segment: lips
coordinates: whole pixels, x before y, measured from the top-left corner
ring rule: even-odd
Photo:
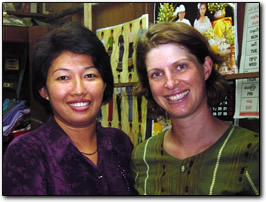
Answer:
[[[170,101],[176,101],[180,100],[186,96],[189,92],[189,90],[185,90],[187,91],[184,91],[180,93],[175,94],[170,96],[167,96],[166,99]]]
[[[78,111],[86,111],[88,109],[91,102],[92,101],[84,100],[80,101],[80,100],[78,101],[71,101],[67,103],[73,110]]]
[[[74,103],[70,103],[68,104],[72,107],[82,107],[87,106],[91,103],[89,102],[78,102]]]

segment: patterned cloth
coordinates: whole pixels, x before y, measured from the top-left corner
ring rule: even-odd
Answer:
[[[35,130],[27,134],[22,135],[14,139],[10,144],[3,158],[3,195],[129,195],[134,194],[133,184],[130,175],[130,162],[131,152],[133,147],[127,135],[118,129],[110,128],[104,128],[97,124],[98,159],[97,166],[79,152],[65,132],[59,126],[53,118],[50,118],[47,123]]]
[[[235,126],[231,126],[217,142],[205,151],[197,155],[187,158],[183,160],[177,159],[169,155],[163,148],[163,140],[165,132],[152,137],[143,142],[134,150],[132,155],[133,159],[132,168],[133,176],[135,179],[135,187],[140,195],[259,195],[259,135],[254,132]]]

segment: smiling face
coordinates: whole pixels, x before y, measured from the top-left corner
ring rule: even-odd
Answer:
[[[95,122],[97,114],[101,106],[103,95],[105,88],[105,84],[99,72],[93,63],[92,57],[85,55],[75,54],[69,51],[65,51],[55,59],[49,69],[46,84],[46,89],[44,86],[40,91],[41,96],[48,100],[53,110],[55,119],[59,125],[66,125],[72,127],[83,127]]]
[[[196,57],[191,54],[186,50],[175,44],[163,44],[151,49],[146,56],[146,63],[149,82],[152,93],[154,99],[165,111],[169,113],[170,117],[182,118],[198,112],[201,108],[203,106],[207,107],[207,98],[205,90],[205,81],[210,75],[212,67],[212,60],[208,57],[205,58],[205,62],[202,66],[197,60]]]

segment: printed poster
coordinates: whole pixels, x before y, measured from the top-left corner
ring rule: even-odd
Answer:
[[[201,3],[193,2],[179,2],[177,3],[155,3],[155,21],[157,24],[159,19],[163,16],[170,15],[168,17],[173,21],[182,22],[194,27],[205,36],[208,40],[210,44],[212,49],[217,53],[226,57],[228,59],[216,69],[223,75],[229,74],[233,74],[238,73],[238,69],[236,65],[236,61],[238,53],[237,45],[237,3],[211,3],[205,2]],[[168,19],[163,21],[169,21]],[[169,11],[171,14],[169,15]]]
[[[240,73],[259,72],[259,42],[260,31],[259,22],[259,3],[246,3],[244,22],[243,35],[242,52],[240,66]],[[245,118],[259,118],[259,78],[250,78],[248,79],[243,79],[237,80],[236,87],[236,103],[240,103],[236,107],[235,112],[234,119]]]

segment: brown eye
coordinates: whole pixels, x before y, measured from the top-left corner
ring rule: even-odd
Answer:
[[[181,70],[179,71],[186,69],[187,65],[183,64],[181,64],[177,66],[177,70]]]
[[[97,76],[94,74],[86,74],[85,77],[88,78],[93,78]]]
[[[69,78],[66,76],[61,76],[56,79],[60,80],[67,80]]]
[[[151,78],[155,79],[163,75],[161,74],[163,73],[158,72],[153,73],[151,74]]]

